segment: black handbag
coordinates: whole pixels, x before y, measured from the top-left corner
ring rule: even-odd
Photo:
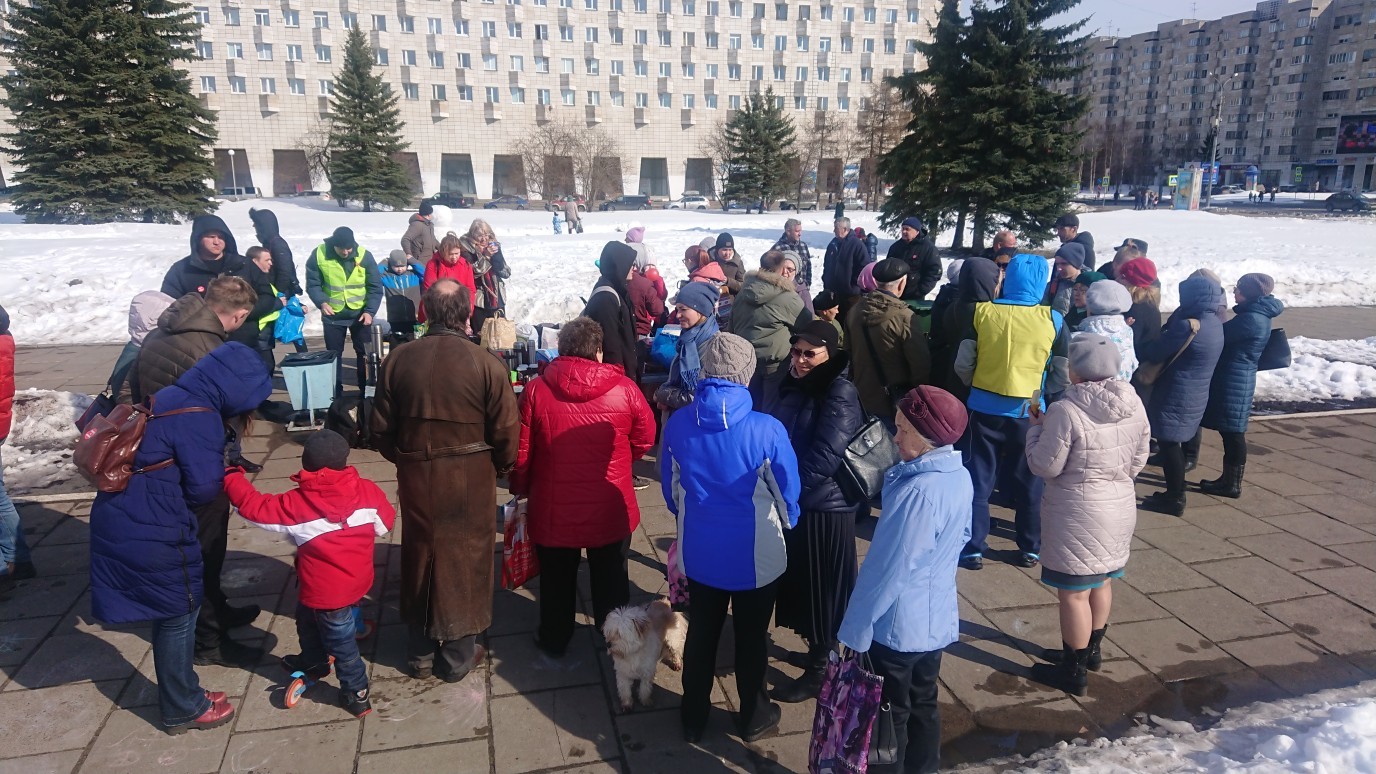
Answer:
[[[884,476],[889,469],[900,462],[898,449],[888,430],[878,418],[871,417],[849,441],[842,455],[842,464],[836,475],[838,482],[849,496],[864,502],[873,502],[878,500],[883,488]]]
[[[868,759],[868,766],[895,765],[898,757],[898,744],[890,702],[881,700],[875,719],[872,726]],[[861,654],[861,666],[867,671],[873,674],[878,674],[867,654]]]
[[[1289,368],[1292,361],[1291,351],[1284,328],[1276,328],[1271,330],[1268,340],[1258,360],[1258,371],[1265,371]]]

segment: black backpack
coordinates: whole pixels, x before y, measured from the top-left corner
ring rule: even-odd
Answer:
[[[371,422],[373,407],[373,397],[361,397],[355,393],[336,397],[327,412],[324,425],[326,429],[339,433],[348,443],[351,448],[374,448],[371,430]]]

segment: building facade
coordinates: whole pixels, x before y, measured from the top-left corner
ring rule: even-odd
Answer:
[[[187,65],[194,89],[218,115],[217,188],[252,188],[269,196],[329,187],[307,164],[308,150],[328,127],[333,79],[343,59],[345,36],[355,27],[368,33],[377,66],[399,98],[409,148],[402,156],[420,195],[450,190],[485,197],[550,193],[528,183],[517,141],[550,125],[604,129],[621,155],[603,160],[613,172],[597,193],[608,198],[627,192],[672,197],[686,190],[714,191],[713,169],[703,145],[747,95],[770,88],[800,128],[820,114],[856,117],[875,83],[888,75],[920,66],[915,40],[927,37],[940,11],[940,0],[874,0],[791,2],[726,0],[218,0],[190,0],[202,28],[195,60]]]
[[[1310,190],[1372,189],[1376,158],[1376,0],[1270,0],[1257,4],[1255,10],[1211,20],[1176,20],[1135,36],[1094,38],[1085,57],[1086,71],[1076,80],[1058,85],[1063,91],[1086,95],[1090,101],[1086,140],[1086,180],[1108,176],[1114,183],[1161,184],[1175,168],[1205,159],[1212,129],[1217,125],[1216,146],[1224,183],[1245,184],[1249,170],[1263,185]]]

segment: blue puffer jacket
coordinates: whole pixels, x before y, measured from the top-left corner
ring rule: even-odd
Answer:
[[[679,561],[684,574],[694,581],[727,591],[753,590],[771,583],[782,574],[788,562],[782,529],[795,527],[799,514],[799,486],[798,462],[783,426],[772,416],[752,411],[752,400],[745,386],[711,377],[700,382],[693,403],[673,414],[664,427],[661,458],[661,487],[668,509],[678,517]]]
[[[1153,386],[1147,407],[1152,435],[1160,441],[1183,442],[1192,439],[1199,428],[1209,396],[1209,385],[1223,347],[1223,329],[1216,313],[1225,299],[1221,286],[1205,277],[1193,275],[1180,284],[1180,305],[1163,326],[1161,336],[1145,347],[1142,360],[1146,362],[1164,362],[1170,360],[1185,342],[1190,334],[1189,319],[1197,319],[1201,327],[1190,344],[1159,377]]]
[[[1203,420],[1203,426],[1221,432],[1246,433],[1255,389],[1258,361],[1269,339],[1272,325],[1271,321],[1283,312],[1283,304],[1273,296],[1268,295],[1234,306],[1235,317],[1223,324],[1224,346],[1211,381],[1208,403]]]
[[[801,487],[800,506],[803,512],[854,513],[860,505],[859,500],[851,500],[836,481],[836,473],[840,467],[846,446],[863,425],[866,418],[855,386],[842,375],[848,362],[844,352],[818,366],[802,380],[787,374],[780,386],[780,397],[771,413],[786,429],[797,457]]]
[[[92,507],[90,542],[91,607],[96,618],[110,624],[162,619],[188,614],[200,604],[202,595],[202,565],[194,508],[211,502],[221,493],[224,475],[224,419],[255,409],[271,393],[271,382],[257,353],[241,343],[229,342],[208,353],[173,384],[152,396],[155,414],[199,405],[213,411],[181,414],[150,420],[134,462],[139,468],[173,458],[175,465],[132,477],[125,492],[98,494]]]
[[[896,651],[913,654],[940,650],[958,639],[959,621],[956,575],[959,553],[970,537],[973,488],[961,454],[950,446],[943,446],[915,459],[896,465],[886,473],[883,492],[884,509],[838,632],[838,639],[853,650],[865,652],[876,642]]]

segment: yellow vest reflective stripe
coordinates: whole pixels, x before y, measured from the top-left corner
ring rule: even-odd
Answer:
[[[364,307],[366,299],[366,271],[363,261],[372,259],[364,248],[358,247],[352,257],[356,262],[354,269],[347,275],[342,263],[329,253],[327,246],[322,243],[315,251],[315,260],[321,273],[322,287],[331,306],[340,310],[360,310]]]
[[[1027,399],[1042,386],[1045,369],[1056,334],[1050,306],[1026,306],[984,302],[977,304],[974,314],[974,326],[977,333],[976,369],[971,386],[999,395]]]
[[[281,311],[280,307],[273,310],[272,312],[260,319],[259,324],[260,331],[265,329],[279,318]],[[275,286],[271,286],[274,297],[279,296],[278,291]]]

